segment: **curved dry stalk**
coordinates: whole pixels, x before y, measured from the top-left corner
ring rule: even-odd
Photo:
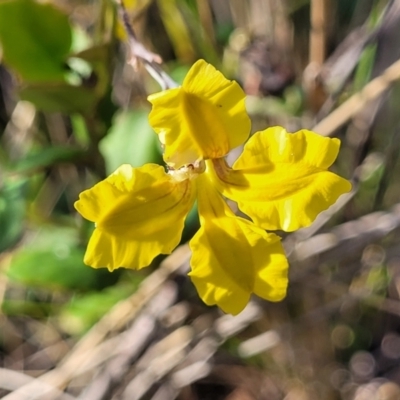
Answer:
[[[176,87],[179,85],[161,68],[162,59],[158,54],[151,52],[138,40],[136,35],[130,22],[128,14],[122,0],[115,0],[128,37],[128,41],[130,53],[130,57],[128,61],[135,69],[139,60],[142,62],[144,66],[149,73],[160,85],[163,91],[164,90]]]
[[[379,76],[371,81],[360,91],[354,94],[326,117],[314,126],[313,130],[323,136],[329,136],[346,123],[366,106],[371,101],[378,98],[380,96],[393,85],[396,81],[400,79],[400,59],[390,66]]]

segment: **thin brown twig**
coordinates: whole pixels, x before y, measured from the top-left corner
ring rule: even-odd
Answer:
[[[323,64],[325,60],[326,50],[326,33],[327,29],[326,22],[326,16],[327,0],[312,0],[310,5],[311,11],[311,20],[310,43],[310,50],[309,60],[310,64],[315,62],[319,67]]]
[[[122,0],[115,0],[128,37],[128,41],[130,53],[130,58],[127,62],[136,68],[138,60],[142,62],[144,66],[149,73],[160,85],[163,91],[164,90],[176,87],[179,85],[161,68],[162,59],[159,55],[150,51],[139,41],[129,20],[129,17],[124,4]]]
[[[390,66],[379,76],[371,81],[360,91],[356,93],[343,103],[326,117],[314,126],[313,130],[323,136],[330,136],[338,129],[345,124],[366,106],[371,101],[376,99],[391,87],[396,81],[400,79],[400,59]]]

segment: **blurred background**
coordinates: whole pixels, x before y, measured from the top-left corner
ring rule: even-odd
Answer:
[[[72,206],[78,195],[124,163],[140,166],[147,162],[163,163],[157,137],[146,122],[150,106],[145,97],[161,89],[140,64],[134,69],[128,62],[126,35],[112,0],[1,0],[0,13],[0,397],[7,399],[53,399],[306,400],[400,400],[400,237],[400,0],[126,0],[126,7],[139,41],[164,59],[163,67],[180,83],[193,62],[202,57],[242,85],[248,97],[247,106],[253,122],[253,132],[278,124],[293,132],[304,127],[342,140],[341,152],[333,170],[353,181],[353,191],[317,219],[313,226],[283,237],[291,265],[288,297],[277,305],[254,299],[241,315],[233,318],[202,304],[186,275],[190,253],[185,244],[199,225],[194,212],[187,220],[181,246],[170,257],[158,257],[149,268],[140,271],[120,270],[111,273],[86,267],[82,260],[93,226],[79,217]]]

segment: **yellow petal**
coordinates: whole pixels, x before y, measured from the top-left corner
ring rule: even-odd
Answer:
[[[84,262],[95,268],[106,267],[111,270],[121,267],[138,269],[147,266],[159,254],[170,254],[178,244],[180,240],[185,218],[193,204],[195,194],[190,180],[178,182],[165,172],[163,167],[152,164],[148,164],[140,168],[133,168],[129,165],[123,165],[110,176],[90,189],[81,193],[79,200],[75,203],[75,207],[83,217],[96,223],[96,228],[89,242]]]
[[[250,129],[250,120],[246,112],[244,100],[245,94],[236,82],[228,80],[218,71],[214,67],[203,60],[199,60],[192,67],[188,73],[181,87],[160,92],[148,97],[153,106],[149,118],[150,124],[159,135],[160,140],[165,146],[164,160],[172,167],[179,168],[185,164],[192,164],[199,160],[223,157],[232,149],[243,143],[248,137]]]
[[[254,134],[246,144],[243,152],[231,170],[221,165],[221,161],[214,163],[219,176],[214,175],[215,183],[223,195],[237,202],[240,210],[252,218],[256,225],[268,230],[279,230],[292,231],[310,225],[319,213],[335,203],[339,196],[351,190],[350,182],[333,173],[326,170],[336,159],[341,142],[337,139],[324,138],[310,131],[302,130],[294,134],[288,133],[281,127],[275,127]]]
[[[206,177],[201,176],[197,178],[198,190],[198,206],[201,225],[200,229],[190,242],[192,253],[190,276],[200,296],[207,305],[217,305],[226,313],[237,314],[244,309],[248,302],[252,293],[271,301],[279,301],[285,297],[288,280],[287,276],[288,264],[278,236],[267,233],[250,222],[234,215],[225,202],[211,186]]]

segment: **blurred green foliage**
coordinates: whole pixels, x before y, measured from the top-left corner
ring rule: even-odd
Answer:
[[[24,178],[20,178],[16,180],[10,179],[4,181],[0,191],[0,252],[4,251],[9,248],[15,245],[22,235],[24,227],[26,203],[26,196],[28,181]]]
[[[71,48],[72,40],[72,34],[68,16],[50,4],[39,4],[29,0],[15,0],[0,2],[0,38],[2,45],[4,60],[10,67],[17,72],[24,81],[32,83],[45,82],[63,82],[66,78],[66,60]]]
[[[137,275],[135,281],[130,281],[129,284],[113,286],[107,288],[100,292],[94,291],[74,296],[66,307],[63,308],[59,315],[60,324],[66,333],[73,334],[81,334],[89,329],[95,323],[114,305],[118,302],[126,298],[134,292],[141,280],[140,275]]]
[[[38,287],[47,288],[51,290],[66,290],[71,289],[81,291],[85,291],[93,289],[102,289],[103,287],[116,281],[119,274],[109,274],[107,270],[97,270],[85,267],[83,263],[84,248],[77,243],[76,229],[72,227],[66,227],[50,225],[49,227],[44,226],[36,233],[34,238],[23,247],[14,252],[9,268],[8,273],[9,278],[30,287]]]
[[[107,168],[107,172],[110,173],[117,169],[121,164],[126,163],[130,164],[135,167],[139,167],[147,163],[162,163],[162,158],[161,149],[157,138],[148,122],[148,111],[144,110],[132,110],[120,112],[116,115],[112,126],[107,135],[99,144],[101,152],[105,160]]]

